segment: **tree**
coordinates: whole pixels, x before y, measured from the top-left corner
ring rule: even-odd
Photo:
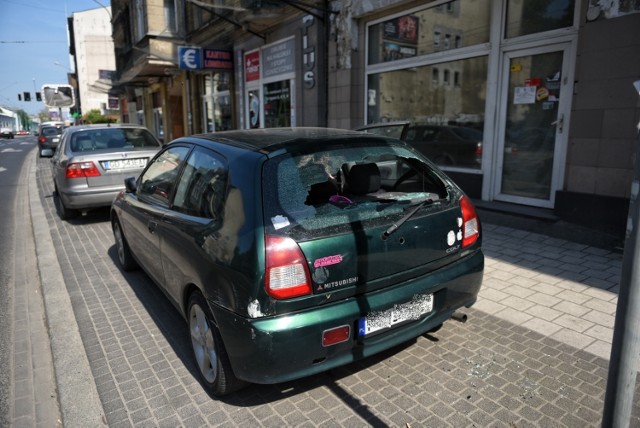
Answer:
[[[20,129],[30,131],[31,124],[31,120],[30,117],[27,112],[21,109],[20,109],[16,112],[18,117],[18,118],[21,125]]]
[[[41,123],[53,120],[52,119],[50,115],[50,112],[48,108],[43,108],[38,114],[39,120],[40,118],[40,123]]]
[[[113,123],[117,121],[114,117],[110,116],[106,116],[101,113],[99,109],[92,109],[86,113],[83,117],[83,122],[87,124],[102,123]]]

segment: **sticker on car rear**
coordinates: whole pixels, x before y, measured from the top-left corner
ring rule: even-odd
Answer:
[[[290,225],[290,223],[287,217],[281,215],[277,215],[271,218],[271,220],[273,225],[276,230],[286,227]]]
[[[416,320],[429,313],[433,310],[433,294],[420,294],[413,297],[411,301],[395,305],[391,308],[383,311],[374,311],[359,319],[358,328],[358,336],[363,337],[382,330],[388,329],[403,322]]]

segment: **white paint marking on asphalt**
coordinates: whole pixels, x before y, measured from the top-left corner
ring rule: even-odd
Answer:
[[[0,153],[13,152],[21,152],[24,150],[18,150],[11,148],[6,148],[8,149],[3,149]]]
[[[0,173],[6,171],[7,169],[3,167],[0,167]]]

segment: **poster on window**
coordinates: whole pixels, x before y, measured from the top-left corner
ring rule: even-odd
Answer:
[[[385,62],[398,60],[416,56],[417,52],[417,47],[419,28],[419,20],[417,16],[408,15],[393,19],[385,22],[383,28],[383,59]]]
[[[396,41],[409,44],[416,45],[418,40],[419,18],[416,16],[407,15],[384,22],[384,38],[396,40]]]
[[[289,80],[285,80],[264,85],[264,112],[265,128],[283,127],[287,127],[291,126],[291,93]]]

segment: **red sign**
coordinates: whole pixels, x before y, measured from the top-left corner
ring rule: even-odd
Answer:
[[[233,70],[233,63],[232,52],[227,50],[213,49],[203,48],[202,52],[203,56],[203,69],[218,70],[222,71]]]
[[[260,79],[260,51],[254,51],[245,55],[244,65],[245,63],[245,81],[248,82]]]

